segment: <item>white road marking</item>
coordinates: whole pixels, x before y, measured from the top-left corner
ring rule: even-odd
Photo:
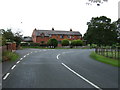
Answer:
[[[88,83],[94,87],[100,90],[102,90],[102,89],[88,80],[73,70],[63,63],[61,64],[76,75],[81,78]]]
[[[20,58],[21,61],[23,58]]]
[[[16,64],[20,63],[20,60],[19,62],[18,60]]]
[[[25,54],[24,59],[26,56]]]
[[[46,51],[48,50],[44,50],[42,51]]]
[[[13,70],[16,66],[15,64],[11,69]]]
[[[29,54],[30,53],[26,54],[29,55]]]
[[[59,59],[59,55],[61,54],[58,54],[57,57],[57,59]]]
[[[7,73],[3,79],[4,80],[11,74],[9,73]]]

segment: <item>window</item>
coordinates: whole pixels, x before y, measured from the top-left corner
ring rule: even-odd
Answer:
[[[50,37],[52,37],[51,33],[49,36]]]
[[[62,35],[60,35],[60,38],[64,38],[64,36]]]
[[[68,35],[68,38],[70,38],[70,35]]]

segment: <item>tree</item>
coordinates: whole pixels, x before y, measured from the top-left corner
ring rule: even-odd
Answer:
[[[74,41],[71,41],[71,45],[74,46],[76,46],[76,42],[77,44],[76,40],[72,40]]]
[[[105,45],[111,45],[115,43],[116,43],[117,39],[117,33],[115,29],[114,30],[115,26],[112,24],[111,23],[111,19],[104,16],[100,16],[102,17],[93,17],[90,22],[87,23],[88,27],[87,31],[84,35],[84,39],[87,40],[87,43],[92,44],[97,44],[98,46]]]
[[[76,46],[82,46],[83,45],[83,41],[81,40],[76,40]]]
[[[56,39],[52,38],[53,39],[49,39],[47,43],[49,47],[50,46],[54,46],[54,48],[57,47],[58,43],[58,41]]]
[[[113,25],[115,25],[115,29],[117,33],[117,40],[119,44],[120,40],[120,17],[117,21],[113,22]]]
[[[104,3],[102,2],[107,2],[109,0],[87,0],[89,1],[85,3],[88,5],[92,5],[92,3],[94,3],[98,5],[96,6],[101,6],[99,5]]]
[[[71,43],[72,46],[82,46],[83,45],[83,41],[81,40],[73,40]]]
[[[17,48],[20,44],[22,40],[22,35],[20,33],[22,32],[16,32],[14,36],[14,40],[16,43]]]
[[[63,40],[62,41],[62,46],[68,46],[69,44],[69,40],[65,39]]]
[[[8,41],[13,42],[14,40],[14,35],[11,30],[12,29],[7,29],[7,30],[6,32],[3,28],[2,33],[3,37],[7,39],[5,40]]]

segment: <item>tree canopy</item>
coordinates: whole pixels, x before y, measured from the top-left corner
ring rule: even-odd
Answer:
[[[115,25],[111,23],[111,19],[106,17],[107,16],[103,16],[99,17],[94,17],[90,20],[91,21],[87,23],[88,27],[87,31],[84,35],[84,39],[88,41],[86,42],[90,44],[105,45],[111,45],[117,42],[117,33],[115,29]]]
[[[47,46],[52,46],[57,47],[58,43],[58,41],[56,39],[52,38],[53,39],[49,39],[47,43],[49,45]]]
[[[2,45],[5,45],[7,41],[8,42],[14,42],[15,41],[17,46],[19,46],[21,41],[22,41],[22,35],[20,33],[22,32],[19,32],[13,33],[11,29],[3,30],[5,29],[0,29],[1,36],[2,40]]]
[[[62,41],[62,46],[68,46],[69,44],[69,40],[65,39],[63,40]]]

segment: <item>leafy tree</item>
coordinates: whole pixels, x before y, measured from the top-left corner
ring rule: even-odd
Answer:
[[[113,25],[115,25],[115,29],[117,33],[117,40],[119,44],[120,40],[120,17],[117,21],[113,22]]]
[[[49,46],[54,46],[54,48],[57,47],[58,43],[58,41],[56,39],[52,38],[53,39],[49,39],[47,43]]]
[[[62,46],[68,46],[69,44],[69,40],[65,39],[63,40],[62,41]]]
[[[117,33],[115,29],[114,30],[115,26],[112,24],[111,23],[111,19],[104,16],[100,16],[102,17],[93,17],[90,22],[87,23],[88,27],[87,31],[84,35],[84,39],[87,40],[87,43],[92,44],[96,44],[100,46],[103,45],[111,45],[115,43],[116,43],[117,39]]]
[[[83,45],[83,41],[81,40],[73,40],[71,43],[72,46],[82,46]]]
[[[76,46],[82,46],[83,45],[83,41],[81,40],[76,40]]]
[[[11,30],[12,29],[7,29],[7,30],[6,32],[3,28],[2,33],[3,37],[7,38],[6,39],[6,41],[8,41],[13,42],[14,40],[14,35]]]
[[[76,40],[72,40],[74,41],[71,41],[71,45],[74,46],[76,46],[76,42],[77,44]]]
[[[17,48],[20,44],[22,40],[22,35],[20,33],[22,32],[16,32],[14,36],[14,40],[16,43]]]

